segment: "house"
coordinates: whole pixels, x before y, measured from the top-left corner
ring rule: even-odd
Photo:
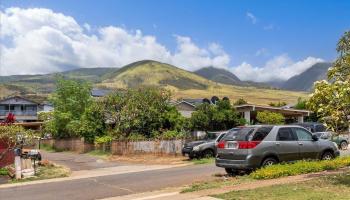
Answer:
[[[256,115],[257,111],[268,111],[273,112],[280,113],[284,116],[286,120],[294,121],[296,119],[298,123],[303,123],[304,121],[304,117],[309,116],[311,112],[312,111],[295,109],[283,107],[279,107],[265,106],[249,104],[245,104],[243,105],[239,105],[235,106],[236,110],[242,115],[249,125],[251,123],[250,122],[256,118]]]
[[[173,104],[176,108],[181,114],[183,116],[187,118],[190,118],[192,114],[192,112],[194,112],[196,107],[195,105],[186,101],[182,100],[183,101],[177,102]]]
[[[28,122],[37,121],[38,119],[37,112],[41,110],[41,105],[38,103],[34,101],[18,96],[12,96],[14,97],[10,97],[0,100],[0,121],[1,121],[5,120],[9,113],[11,113],[15,115],[16,119],[16,121],[21,122]]]

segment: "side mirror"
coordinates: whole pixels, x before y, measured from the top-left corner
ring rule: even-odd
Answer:
[[[318,137],[316,135],[312,135],[312,139],[315,141],[318,141]]]

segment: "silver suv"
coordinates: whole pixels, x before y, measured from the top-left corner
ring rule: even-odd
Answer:
[[[322,160],[332,159],[339,156],[339,151],[336,145],[330,141],[319,139],[303,127],[294,125],[280,125],[278,126],[260,125],[258,126],[248,126],[236,132],[228,133],[217,145],[216,166],[225,168],[226,172],[230,174],[233,174],[239,171],[249,171],[264,166],[275,164],[281,162],[286,162],[305,159],[324,159]]]

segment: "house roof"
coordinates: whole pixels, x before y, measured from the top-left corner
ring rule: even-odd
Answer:
[[[92,89],[91,94],[91,96],[96,97],[103,97],[109,94],[110,93],[112,92],[110,90],[100,89]]]
[[[1,104],[1,102],[13,99],[20,99],[30,102],[34,104],[41,104],[39,103],[38,102],[25,97],[19,96],[15,95],[17,96],[12,96],[1,99],[0,102]]]
[[[183,103],[195,108],[197,106],[193,104],[184,100],[181,101],[174,104],[175,106]]]
[[[246,110],[255,111],[266,111],[277,112],[288,115],[296,115],[309,116],[312,111],[306,110],[302,110],[289,108],[279,107],[266,106],[249,104],[245,104],[241,105],[238,105],[234,107],[238,110],[236,111],[241,111],[241,112]]]

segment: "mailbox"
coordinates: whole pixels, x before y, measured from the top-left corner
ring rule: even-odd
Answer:
[[[15,156],[21,156],[22,154],[22,152],[21,148],[15,148],[14,151]]]

